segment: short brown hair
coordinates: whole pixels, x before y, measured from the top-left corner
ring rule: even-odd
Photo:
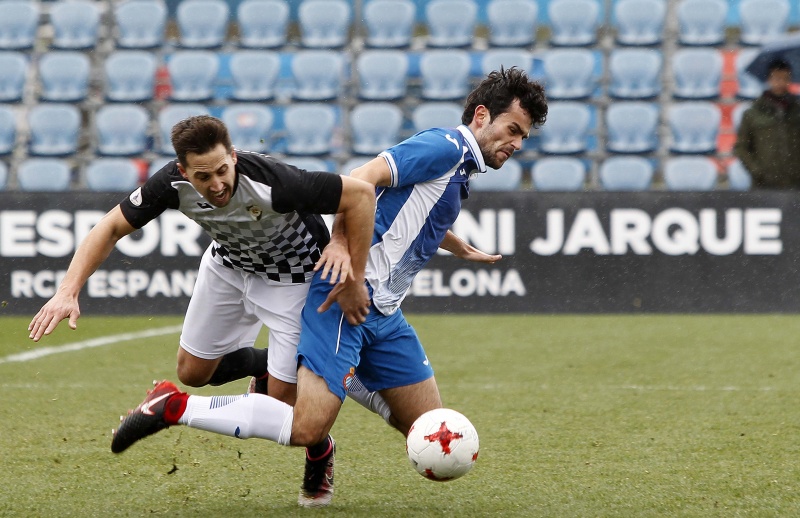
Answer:
[[[462,117],[462,123],[467,126],[472,122],[476,108],[480,105],[486,106],[492,119],[507,111],[515,99],[519,100],[520,105],[531,117],[534,127],[544,124],[548,110],[544,87],[536,81],[530,80],[524,71],[515,67],[507,69],[501,67],[499,71],[493,71],[468,95]]]
[[[224,123],[220,119],[207,115],[200,115],[184,119],[173,126],[171,133],[171,141],[180,162],[185,168],[186,164],[186,155],[190,153],[203,154],[209,152],[219,144],[223,144],[229,154],[233,151],[230,135]]]

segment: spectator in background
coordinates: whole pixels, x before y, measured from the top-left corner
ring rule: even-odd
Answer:
[[[754,188],[790,189],[800,189],[800,99],[789,92],[792,75],[791,66],[786,62],[779,59],[770,64],[767,82],[768,88],[744,113],[738,131],[734,152],[752,176]]]

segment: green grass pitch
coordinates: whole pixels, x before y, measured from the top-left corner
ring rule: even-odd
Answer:
[[[419,516],[671,517],[800,516],[800,315],[460,316],[411,315],[436,372],[445,405],[465,413],[475,425],[481,438],[481,454],[472,472],[460,480],[439,484],[422,478],[408,465],[401,436],[352,401],[345,404],[333,432],[338,444],[335,503],[313,515],[354,517]],[[118,456],[110,452],[111,431],[120,414],[140,403],[152,379],[175,378],[176,332],[20,361],[7,361],[20,353],[107,336],[179,325],[180,317],[109,318],[86,315],[73,332],[63,322],[58,331],[37,345],[27,339],[27,318],[0,318],[0,516],[310,516],[311,511],[297,508],[296,497],[302,475],[302,451],[255,439],[243,441],[176,426],[145,440]],[[243,380],[228,386],[195,390],[202,394],[241,393],[248,382]]]

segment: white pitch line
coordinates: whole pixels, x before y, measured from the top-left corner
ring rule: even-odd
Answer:
[[[0,364],[18,362],[25,362],[60,353],[76,351],[108,345],[121,342],[176,333],[181,331],[182,325],[176,325],[132,333],[126,333],[102,337],[64,345],[51,347],[45,347],[22,353],[14,354],[0,358]]]

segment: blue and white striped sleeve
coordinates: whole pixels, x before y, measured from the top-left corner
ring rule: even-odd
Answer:
[[[464,153],[462,138],[458,131],[439,128],[434,128],[417,134],[379,154],[387,161],[391,172],[391,187],[405,186],[428,181],[438,178],[446,174],[455,166],[462,162]]]

